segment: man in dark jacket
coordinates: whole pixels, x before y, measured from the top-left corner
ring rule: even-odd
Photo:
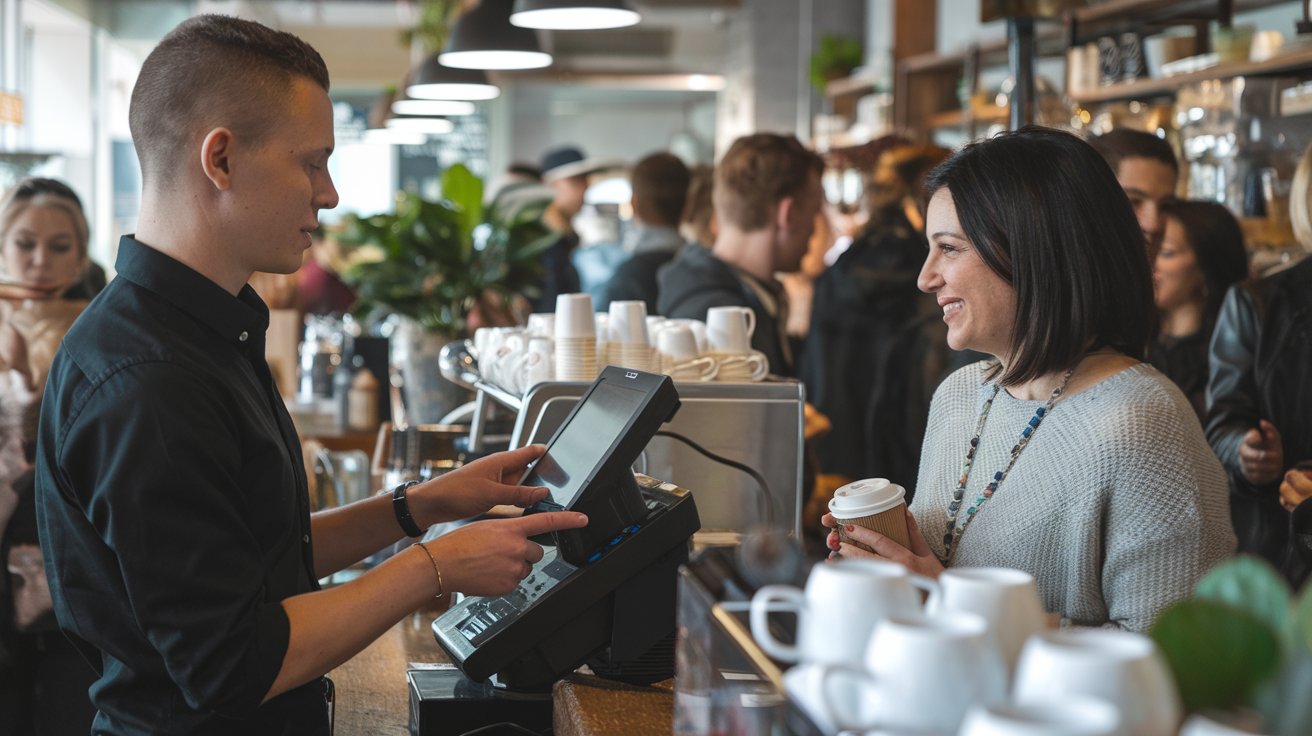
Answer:
[[[689,186],[690,176],[687,166],[674,154],[663,152],[647,156],[635,165],[630,175],[634,226],[624,239],[623,247],[629,258],[621,263],[607,284],[603,297],[596,308],[604,311],[611,301],[640,300],[645,302],[649,313],[656,314],[658,289],[656,276],[659,269],[671,261],[685,242],[677,229],[683,212]]]
[[[712,249],[686,248],[659,274],[658,312],[666,317],[704,319],[711,306],[743,306],[752,309],[757,319],[751,346],[767,356],[772,374],[795,376],[793,348],[785,331],[788,307],[786,294],[774,274],[798,270],[823,200],[820,179],[824,162],[815,154],[805,149],[793,136],[759,133],[737,139],[716,168],[713,198],[719,231]]]

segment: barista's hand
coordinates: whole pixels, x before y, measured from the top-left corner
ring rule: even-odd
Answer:
[[[29,370],[27,345],[22,335],[15,329],[11,323],[7,322],[0,326],[0,362],[14,372],[21,382],[15,388],[25,388],[28,393],[34,391],[32,380]],[[28,397],[25,402],[36,397]]]
[[[1312,468],[1301,468],[1297,467],[1286,472],[1280,488],[1280,497],[1282,505],[1285,509],[1292,512],[1300,503],[1312,497]]]
[[[477,516],[498,505],[530,506],[546,497],[548,492],[546,488],[520,486],[515,484],[531,463],[545,452],[545,445],[530,445],[520,449],[489,455],[453,471],[412,487],[407,492],[407,498],[412,514],[420,528],[426,528],[432,524]]]
[[[1247,481],[1255,485],[1263,485],[1279,480],[1283,466],[1283,453],[1280,433],[1272,423],[1266,420],[1261,420],[1258,427],[1248,431],[1243,438],[1239,449],[1240,469],[1242,474]]]
[[[0,299],[15,301],[34,299],[49,299],[54,297],[61,287],[53,288],[40,288],[12,282],[0,283]]]
[[[869,547],[873,553],[842,541],[836,529],[837,523],[831,514],[825,514],[821,523],[832,530],[826,539],[831,559],[852,558],[883,559],[904,565],[911,572],[936,579],[944,568],[925,540],[909,509],[906,513],[911,550],[906,548],[886,535],[859,526],[849,525],[846,530],[848,537]]]
[[[547,512],[519,518],[476,522],[450,532],[426,544],[442,572],[444,592],[459,591],[468,595],[495,596],[508,594],[530,573],[533,564],[542,559],[544,552],[541,546],[529,540],[531,536],[559,530],[586,527],[588,517],[578,512]]]

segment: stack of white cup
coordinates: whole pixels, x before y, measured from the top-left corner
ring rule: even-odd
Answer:
[[[592,381],[598,373],[597,350],[597,337],[591,298],[586,294],[562,294],[557,297],[555,320],[555,381]]]
[[[594,317],[594,321],[596,336],[596,359],[598,367],[603,367],[609,364],[611,347],[609,328],[609,315],[605,312],[597,312]]]
[[[748,307],[725,306],[710,308],[707,313],[706,332],[708,354],[717,361],[718,369],[715,380],[722,382],[748,382],[761,380],[769,371],[768,358],[762,353],[751,349],[751,338],[756,325],[754,312]]]
[[[609,307],[608,329],[610,338],[610,345],[606,359],[608,363],[635,370],[648,371],[653,369],[653,349],[648,335],[646,307],[643,301],[613,301]]]
[[[660,370],[678,381],[708,381],[714,378],[719,368],[715,359],[709,356],[699,357],[700,352],[692,329],[687,324],[674,324],[666,322],[656,334],[657,358],[661,363]]]

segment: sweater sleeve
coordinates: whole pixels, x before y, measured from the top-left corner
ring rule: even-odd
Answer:
[[[1102,529],[1103,549],[1102,586],[1110,622],[1131,630],[1146,631],[1165,607],[1189,596],[1198,580],[1213,566],[1234,552],[1236,542],[1230,523],[1227,485],[1223,470],[1210,451],[1183,396],[1174,397],[1153,391],[1128,415],[1117,418],[1117,455],[1123,457],[1103,505]]]

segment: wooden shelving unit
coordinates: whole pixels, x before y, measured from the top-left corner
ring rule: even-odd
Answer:
[[[1171,96],[1182,86],[1207,80],[1228,79],[1240,76],[1267,76],[1285,74],[1302,74],[1312,77],[1312,49],[1302,49],[1295,52],[1286,54],[1261,62],[1245,62],[1221,64],[1201,70],[1167,77],[1115,84],[1088,90],[1074,90],[1068,95],[1076,102],[1085,105],[1124,100],[1131,100]]]

